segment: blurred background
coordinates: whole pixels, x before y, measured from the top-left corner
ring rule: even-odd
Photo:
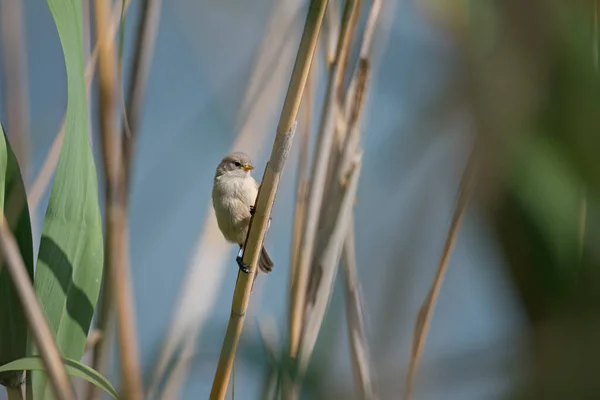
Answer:
[[[363,164],[354,211],[357,262],[374,383],[380,399],[398,399],[404,390],[415,320],[436,273],[456,203],[459,185],[472,148],[477,149],[478,179],[456,238],[434,313],[413,396],[417,400],[540,399],[599,399],[600,385],[595,377],[600,346],[597,217],[596,193],[599,187],[600,103],[597,68],[597,7],[594,1],[488,1],[384,0],[373,40],[372,73],[363,115]],[[228,319],[238,269],[234,261],[237,250],[216,234],[210,194],[216,165],[231,148],[251,154],[259,180],[269,156],[308,7],[307,1],[164,0],[134,163],[130,210],[131,268],[140,349],[145,385],[170,391],[174,399],[207,398]],[[276,267],[272,274],[258,276],[235,365],[235,395],[241,399],[259,399],[273,364],[259,330],[267,325],[279,344],[286,342],[289,294],[288,281],[299,146],[296,139],[279,188],[266,243]],[[30,125],[29,182],[37,174],[59,129],[66,105],[66,78],[59,38],[46,2],[24,0],[24,18]],[[304,397],[317,399],[357,398],[349,351],[342,280],[339,274],[304,385]],[[314,146],[327,80],[324,43],[320,41],[313,68],[314,103],[310,147]],[[38,243],[49,191],[45,192],[34,214],[34,243]],[[96,110],[92,105],[93,149],[101,172]],[[124,65],[129,66],[134,23],[126,24]],[[167,375],[181,376],[179,383],[155,379],[160,364]],[[139,11],[133,0],[126,18],[134,22]],[[118,368],[114,364],[107,377],[118,386]],[[6,104],[0,104],[0,115],[6,115]]]

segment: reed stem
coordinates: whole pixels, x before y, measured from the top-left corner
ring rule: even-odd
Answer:
[[[270,159],[266,167],[257,197],[254,214],[251,220],[248,234],[244,247],[244,252],[242,257],[244,264],[250,265],[250,273],[239,273],[233,298],[231,314],[224,340],[210,395],[210,400],[221,400],[225,398],[237,346],[241,333],[256,271],[256,267],[262,246],[269,218],[284,165],[292,143],[296,124],[296,119],[303,92],[312,62],[327,3],[327,0],[312,0],[309,8],[295,64],[282,110]]]

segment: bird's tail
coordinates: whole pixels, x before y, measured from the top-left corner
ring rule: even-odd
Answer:
[[[263,247],[262,247],[259,259],[258,266],[259,268],[262,272],[267,273],[271,272],[274,266],[273,262],[272,261],[265,248]]]

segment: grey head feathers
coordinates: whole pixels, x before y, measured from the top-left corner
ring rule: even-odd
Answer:
[[[250,157],[246,153],[242,152],[232,152],[224,156],[217,168],[215,177],[218,177],[226,173],[230,173],[236,175],[244,176],[249,175],[249,172],[254,168]]]

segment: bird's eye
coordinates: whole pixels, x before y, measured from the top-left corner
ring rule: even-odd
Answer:
[[[240,167],[241,165],[241,163],[236,161],[234,164],[236,167]]]

